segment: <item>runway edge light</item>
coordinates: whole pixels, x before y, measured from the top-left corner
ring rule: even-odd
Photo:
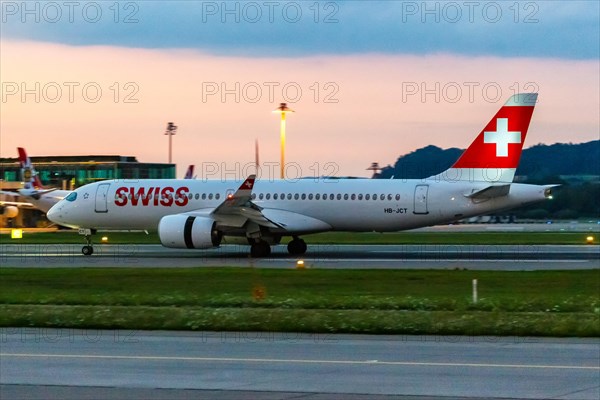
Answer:
[[[594,237],[590,235],[586,237],[586,243],[589,244],[593,244],[594,242]]]
[[[23,230],[21,229],[16,229],[16,228],[11,230],[11,239],[22,239],[23,235]]]

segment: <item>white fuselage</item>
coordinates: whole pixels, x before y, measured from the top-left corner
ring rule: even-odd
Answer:
[[[519,206],[544,199],[546,186],[511,184],[509,195],[475,200],[465,196],[490,185],[486,182],[449,182],[429,180],[316,179],[302,179],[295,181],[256,181],[252,194],[252,202],[266,211],[294,214],[324,222],[324,225],[305,225],[296,229],[291,226],[280,234],[306,233],[329,230],[340,231],[396,231],[452,222],[464,218]],[[81,228],[111,230],[129,229],[133,230],[156,229],[162,217],[174,214],[196,213],[208,215],[238,188],[240,181],[164,180],[146,180],[134,181],[119,180],[94,183],[76,189],[77,197],[74,201],[65,200],[51,210],[51,219],[58,223]]]

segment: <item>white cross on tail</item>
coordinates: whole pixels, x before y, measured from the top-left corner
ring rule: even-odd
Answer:
[[[492,143],[496,144],[496,157],[508,157],[508,144],[514,144],[521,143],[521,132],[517,131],[508,131],[508,118],[497,118],[496,123],[496,131],[484,132],[484,143],[488,144]]]

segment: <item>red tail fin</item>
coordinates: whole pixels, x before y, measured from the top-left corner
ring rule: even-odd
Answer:
[[[444,172],[432,178],[444,180],[500,182],[512,182],[516,169],[518,165],[532,115],[537,99],[537,93],[514,94],[500,109],[451,168]]]

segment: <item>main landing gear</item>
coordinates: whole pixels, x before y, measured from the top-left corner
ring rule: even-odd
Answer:
[[[82,229],[78,232],[86,237],[85,238],[87,245],[83,246],[81,251],[83,255],[88,256],[92,255],[94,251],[91,236],[97,232],[95,230],[87,229]]]
[[[268,242],[259,239],[255,239],[251,246],[250,253],[251,257],[255,258],[268,257],[271,253],[271,248]],[[290,255],[301,255],[306,252],[307,248],[305,241],[295,236],[288,244],[287,248]]]
[[[300,255],[305,253],[307,249],[307,245],[306,245],[305,241],[295,236],[294,236],[292,241],[289,242],[287,247],[289,254],[294,255]]]
[[[256,240],[255,242],[251,244],[251,248],[250,253],[251,257],[255,258],[268,257],[271,253],[271,249],[270,245],[266,241],[260,240]]]

